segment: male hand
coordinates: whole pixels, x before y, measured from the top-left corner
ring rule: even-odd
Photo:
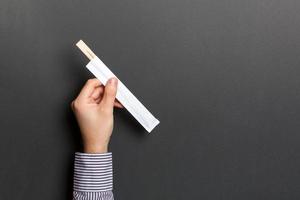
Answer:
[[[123,108],[123,106],[115,99],[117,90],[117,86],[118,82],[117,78],[110,78],[105,87],[102,85],[98,79],[89,79],[82,89],[80,93],[76,99],[72,101],[71,106],[74,113],[78,122],[80,128],[83,141],[83,147],[85,153],[103,153],[107,152],[108,148],[109,141],[112,133],[113,127],[113,108],[116,107]]]

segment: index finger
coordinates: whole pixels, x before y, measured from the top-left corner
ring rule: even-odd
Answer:
[[[85,99],[91,96],[96,87],[98,87],[102,85],[100,81],[98,79],[94,78],[95,79],[89,79],[83,87],[78,96],[78,98],[80,98],[81,100],[81,98]]]

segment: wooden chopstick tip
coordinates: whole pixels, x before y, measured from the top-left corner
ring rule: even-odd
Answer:
[[[76,44],[76,45],[82,52],[83,53],[91,60],[95,57],[96,57],[96,56],[90,48],[81,40],[79,40]]]
[[[86,46],[86,44],[81,40],[79,40],[76,44],[77,47],[80,48]]]

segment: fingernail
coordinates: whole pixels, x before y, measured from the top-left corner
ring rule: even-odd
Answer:
[[[109,81],[110,84],[115,85],[117,84],[117,79],[115,78],[111,78]]]

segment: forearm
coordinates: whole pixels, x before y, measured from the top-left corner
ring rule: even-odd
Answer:
[[[74,185],[73,200],[114,200],[112,191],[113,187],[113,181],[112,158],[112,153],[93,154],[81,153],[75,153],[74,180]]]

